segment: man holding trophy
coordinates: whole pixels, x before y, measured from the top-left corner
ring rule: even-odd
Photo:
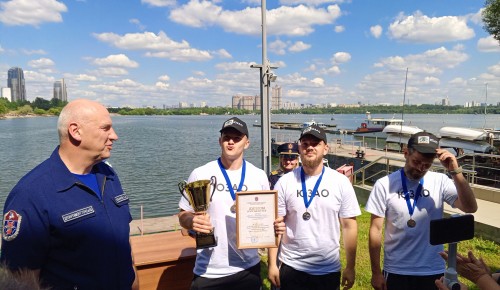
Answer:
[[[184,195],[179,202],[180,207],[179,220],[181,227],[197,232],[197,246],[198,250],[194,271],[194,277],[190,290],[207,289],[220,289],[259,290],[261,286],[260,271],[260,258],[256,249],[238,249],[236,243],[236,210],[235,205],[236,191],[269,190],[269,183],[265,172],[244,160],[244,152],[250,145],[247,125],[236,116],[224,122],[220,133],[219,144],[221,148],[221,157],[193,170],[186,182],[178,185]],[[200,200],[205,200],[206,205],[200,205]]]

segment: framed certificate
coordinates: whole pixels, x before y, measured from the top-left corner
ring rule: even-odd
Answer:
[[[277,190],[268,190],[266,191],[248,191],[236,193],[236,229],[237,245],[238,249],[253,248],[269,248],[278,246],[278,239],[275,235],[274,228],[274,221],[277,217]]]

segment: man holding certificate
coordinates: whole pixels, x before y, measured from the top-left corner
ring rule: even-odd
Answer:
[[[272,284],[282,290],[308,290],[339,289],[341,282],[340,245],[341,228],[345,247],[347,264],[342,274],[342,284],[345,290],[351,288],[354,283],[355,275],[355,261],[357,242],[357,227],[356,216],[362,214],[353,188],[348,178],[323,164],[323,157],[328,153],[328,145],[325,131],[317,125],[313,125],[303,130],[300,137],[299,149],[302,165],[280,178],[274,188],[278,193],[278,218],[275,222],[275,229],[277,234],[282,234],[280,254],[277,258],[277,248],[269,248],[269,278]],[[279,259],[280,268],[278,268],[276,259]]]
[[[244,152],[250,145],[247,124],[238,118],[234,117],[224,122],[220,133],[219,144],[221,148],[221,157],[193,170],[187,181],[188,184],[202,180],[216,180],[215,184],[209,185],[215,187],[206,213],[195,212],[192,206],[186,198],[182,197],[179,203],[180,210],[179,221],[182,227],[201,233],[214,233],[217,245],[198,249],[194,272],[194,278],[191,285],[191,290],[206,289],[220,289],[259,290],[261,286],[260,271],[260,258],[256,249],[238,249],[236,234],[236,192],[247,191],[269,190],[269,183],[265,172],[243,159]]]

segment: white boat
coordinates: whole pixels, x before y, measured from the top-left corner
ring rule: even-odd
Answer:
[[[403,125],[404,120],[400,119],[390,118],[372,118],[370,112],[366,112],[366,118],[364,122],[352,133],[357,136],[380,138],[386,138],[387,134],[383,132],[384,128],[389,125]]]
[[[454,148],[458,155],[462,154],[460,153],[468,152],[483,153],[490,154],[495,151],[495,147],[494,147],[485,141],[469,140],[460,139],[456,138],[448,138],[442,137],[439,142],[439,146],[442,148]]]
[[[383,132],[387,134],[397,134],[412,135],[416,133],[422,132],[423,130],[415,126],[399,125],[386,125],[382,131]]]
[[[439,131],[439,135],[443,138],[454,138],[462,140],[467,140],[471,141],[480,140],[486,140],[488,137],[488,131],[484,129],[467,128],[461,127],[442,127]]]
[[[321,122],[317,122],[313,120],[309,121],[303,123],[303,128],[306,128],[310,126],[315,124],[315,125],[319,126],[319,127],[324,129],[327,128],[326,124]]]

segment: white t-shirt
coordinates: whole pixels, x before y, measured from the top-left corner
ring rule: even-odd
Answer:
[[[438,253],[443,250],[443,245],[430,246],[430,220],[443,218],[443,202],[453,205],[457,197],[456,188],[452,180],[442,173],[428,172],[424,177],[421,195],[418,199],[412,218],[417,223],[414,228],[407,227],[407,222],[410,218],[409,210],[404,196],[400,170],[378,180],[372,190],[366,205],[366,210],[374,215],[385,218],[384,263],[384,270],[393,274],[420,276],[439,274],[445,272],[445,263]],[[415,204],[413,196],[417,189],[419,182],[406,179],[411,205]]]
[[[256,265],[261,260],[256,249],[250,249],[238,250],[236,243],[236,214],[231,212],[230,209],[234,202],[228,189],[226,181],[218,164],[217,159],[193,170],[189,177],[188,182],[216,177],[217,185],[210,204],[208,210],[217,240],[218,245],[212,248],[200,249],[197,252],[196,264],[193,272],[197,275],[208,278],[218,278],[231,275]],[[246,171],[244,183],[241,191],[258,190],[269,190],[269,182],[264,171],[245,161],[246,163]],[[237,170],[226,170],[233,187],[236,194],[241,178],[241,168]],[[182,197],[179,203],[180,208],[187,211],[193,211],[192,207],[186,199]]]
[[[334,170],[326,166],[322,180],[317,190],[318,194],[314,197],[307,210],[311,214],[311,218],[306,221],[302,217],[306,209],[302,193],[302,188],[300,175],[301,167],[299,167],[281,177],[273,189],[278,190],[278,216],[285,216],[286,232],[282,239],[282,245],[279,260],[297,270],[314,275],[321,275],[340,271],[341,267],[340,260],[340,223],[339,218],[348,218],[357,216],[361,214],[360,208],[353,188],[348,178]],[[308,199],[320,175],[306,176],[305,180]]]

